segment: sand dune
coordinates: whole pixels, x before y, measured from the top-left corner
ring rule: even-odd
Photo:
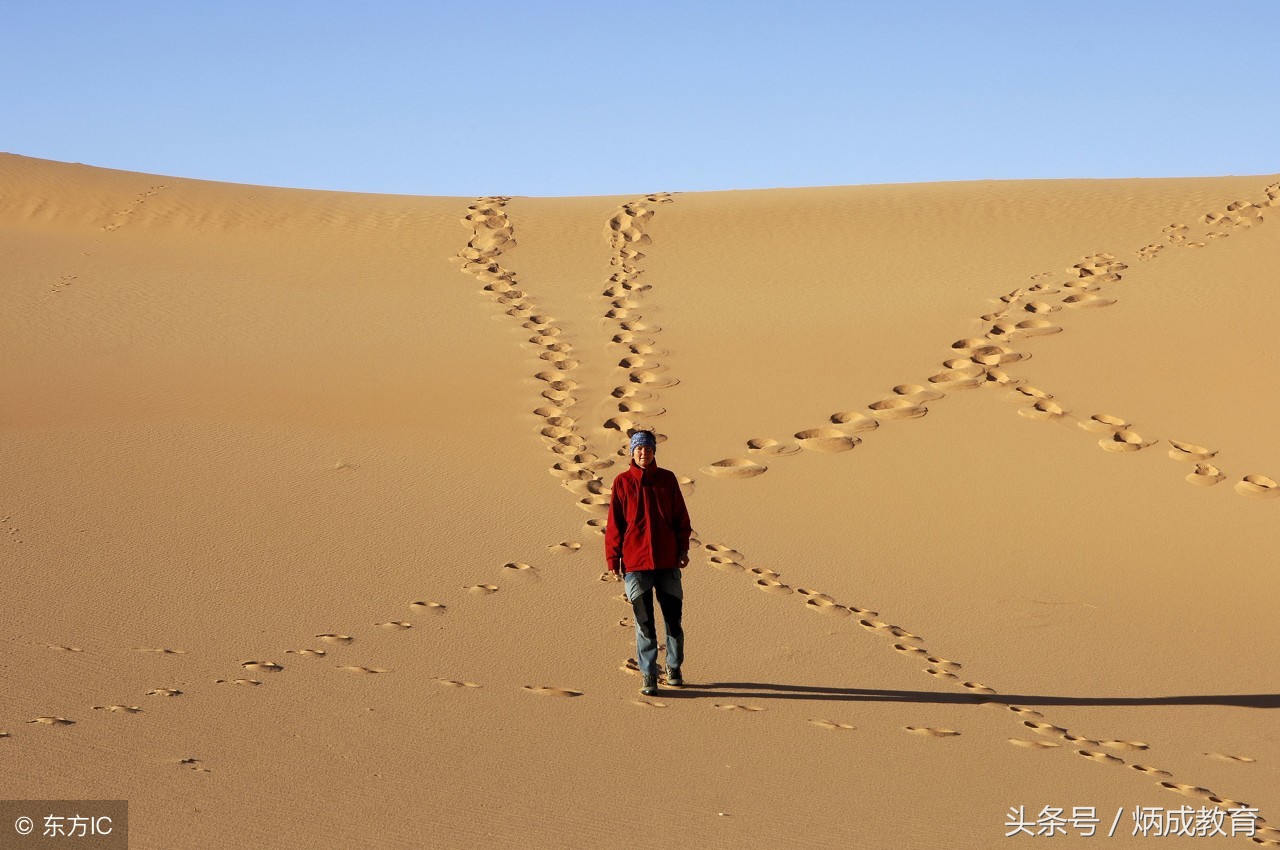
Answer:
[[[218,184],[0,155],[3,502],[5,699],[0,705],[0,797],[129,799],[132,847],[992,847],[1005,843],[1010,807],[1096,807],[1102,833],[1124,808],[1112,846],[1135,846],[1133,808],[1259,809],[1256,843],[1280,847],[1280,752],[1272,671],[1280,643],[1271,593],[1280,486],[1275,379],[1280,188],[1277,176],[1115,181],[1024,181],[554,199],[376,196]],[[695,554],[686,576],[689,687],[641,699],[626,599],[601,574],[605,506],[632,427],[659,431],[658,462],[678,475],[695,525]]]

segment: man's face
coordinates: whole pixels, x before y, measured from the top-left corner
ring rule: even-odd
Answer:
[[[642,468],[646,467],[653,462],[655,454],[654,448],[647,445],[641,445],[632,450],[633,461]]]

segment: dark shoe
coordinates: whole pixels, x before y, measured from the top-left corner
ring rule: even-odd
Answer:
[[[656,696],[658,693],[657,676],[644,675],[643,678],[643,684],[640,692],[646,696]]]
[[[666,682],[669,687],[680,688],[684,686],[684,682],[681,671],[677,669],[672,669],[668,668],[666,675]]]

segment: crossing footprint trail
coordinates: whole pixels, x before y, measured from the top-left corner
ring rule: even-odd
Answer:
[[[721,478],[751,478],[768,470],[757,458],[790,456],[802,450],[843,453],[862,442],[857,434],[878,429],[881,423],[925,416],[927,403],[944,398],[946,392],[984,388],[1004,389],[1009,399],[1023,405],[1018,414],[1039,421],[1075,421],[1080,430],[1096,435],[1100,449],[1118,454],[1138,451],[1160,442],[1150,435],[1143,437],[1122,417],[1098,413],[1076,420],[1047,393],[1010,374],[1007,368],[1031,358],[1029,353],[1018,351],[1013,343],[1022,338],[1058,334],[1064,330],[1059,313],[1104,308],[1117,302],[1110,296],[1127,266],[1109,253],[1097,253],[1075,262],[1060,281],[1051,271],[1033,275],[1030,284],[995,297],[996,310],[979,317],[988,327],[982,338],[963,338],[951,344],[952,354],[925,383],[896,385],[889,395],[860,409],[832,413],[827,424],[795,432],[793,443],[760,436],[746,441],[747,457],[732,457],[713,462],[702,471]],[[979,696],[983,703],[1008,710],[1023,729],[1036,733],[1037,738],[1009,738],[1010,744],[1031,750],[1047,750],[1069,747],[1079,756],[1101,764],[1129,768],[1157,780],[1158,786],[1228,810],[1246,806],[1198,785],[1174,782],[1168,771],[1092,748],[1105,748],[1121,751],[1149,751],[1149,745],[1139,741],[1097,739],[1048,722],[1041,712],[1001,701],[994,689],[960,676],[961,663],[934,656],[920,644],[924,638],[882,621],[870,609],[838,603],[825,593],[784,584],[779,574],[762,567],[749,567],[739,551],[725,544],[708,543],[704,545],[707,562],[718,571],[748,575],[759,590],[783,598],[793,594],[810,610],[839,619],[848,618],[870,633],[897,640],[891,647],[902,656],[927,663],[922,672]],[[1195,238],[1188,227],[1179,223],[1163,228],[1167,246],[1199,249],[1232,233],[1261,225],[1265,208],[1280,206],[1280,182],[1265,187],[1265,201],[1233,201],[1224,212],[1210,212],[1200,219],[1209,229]],[[1208,487],[1226,478],[1218,467],[1208,462],[1217,452],[1199,445],[1169,438],[1169,458],[1196,466],[1185,478],[1190,483]],[[1233,489],[1245,497],[1266,499],[1280,497],[1280,484],[1267,476],[1252,474],[1243,476]],[[1259,814],[1253,843],[1280,847],[1280,831]],[[1139,262],[1157,259],[1166,246],[1154,242],[1138,250]],[[1244,761],[1249,757],[1227,756],[1227,760]],[[907,729],[925,735],[929,730]]]
[[[746,440],[745,454],[711,462],[703,471],[716,477],[738,479],[754,477],[768,471],[764,459],[794,455],[803,449],[830,453],[848,451],[861,443],[860,434],[878,429],[881,424],[919,418],[929,413],[929,403],[945,398],[946,393],[981,388],[1006,390],[1005,399],[1024,405],[1018,414],[1034,420],[1075,423],[1084,431],[1098,435],[1099,448],[1112,453],[1130,453],[1167,441],[1170,459],[1193,465],[1183,479],[1196,486],[1212,486],[1228,478],[1221,467],[1208,461],[1217,454],[1212,449],[1171,436],[1166,438],[1139,432],[1122,417],[1102,412],[1083,418],[1073,417],[1051,393],[1029,386],[1022,367],[1014,366],[1030,359],[1030,352],[1016,350],[1020,339],[1060,334],[1074,314],[1112,306],[1119,300],[1114,295],[1128,266],[1111,254],[1102,252],[1081,258],[1061,275],[1046,271],[1031,276],[1029,284],[992,298],[996,309],[979,317],[986,327],[981,337],[962,338],[952,343],[941,369],[920,383],[896,384],[888,395],[859,409],[834,412],[825,423],[795,432],[792,442],[763,436]],[[1188,225],[1176,223],[1163,228],[1163,241],[1147,244],[1135,252],[1140,262],[1156,261],[1166,249],[1197,249],[1261,225],[1268,208],[1280,207],[1280,182],[1265,186],[1262,200],[1230,202],[1224,210],[1207,213],[1199,219],[1204,229],[1194,234]],[[1280,499],[1280,481],[1253,471],[1240,477],[1232,489],[1239,495],[1258,500]]]
[[[862,411],[852,410],[833,413],[828,424],[795,432],[793,444],[762,437],[748,441],[748,453],[761,457],[781,457],[804,450],[826,453],[847,452],[861,442],[857,434],[877,429],[881,423],[923,417],[927,403],[943,398],[948,391],[994,387],[1009,389],[1028,402],[1031,418],[1066,416],[1049,397],[1009,375],[1004,368],[1030,357],[1009,344],[1018,338],[1059,333],[1063,329],[1048,318],[1061,310],[1087,310],[1111,305],[1103,286],[1119,282],[1125,266],[1109,254],[1096,254],[1073,265],[1066,282],[1051,284],[1048,273],[1037,275],[1032,285],[997,297],[998,310],[981,318],[991,324],[983,339],[957,341],[942,369],[920,384],[901,384]],[[557,367],[536,377],[549,385],[541,394],[548,403],[536,409],[549,449],[559,457],[551,470],[589,512],[605,512],[609,489],[599,473],[614,463],[576,434],[574,383],[567,375],[579,365],[551,316],[540,315],[532,298],[497,260],[503,248],[515,244],[512,231],[501,208],[506,198],[485,198],[472,205],[464,221],[473,226],[474,237],[461,255],[465,268],[485,284],[483,290],[534,334],[529,341],[545,350],[539,356]],[[758,590],[778,597],[802,599],[807,609],[831,618],[850,620],[869,633],[889,639],[896,654],[924,664],[923,673],[959,688],[984,703],[1009,711],[1022,732],[1035,732],[1036,738],[1009,738],[1010,744],[1031,750],[1072,749],[1080,757],[1105,765],[1129,768],[1158,780],[1159,786],[1229,809],[1244,805],[1198,786],[1173,782],[1171,772],[1103,751],[1147,751],[1150,746],[1140,741],[1098,739],[1047,722],[1041,712],[1002,702],[993,687],[960,676],[961,663],[934,655],[921,645],[925,638],[883,620],[870,608],[841,604],[825,593],[788,585],[771,569],[749,566],[739,551],[720,543],[703,544],[695,536],[693,544],[702,546],[709,564],[720,571],[747,575]],[[652,204],[671,201],[668,195],[653,195],[622,205],[606,223],[613,271],[603,295],[609,300],[604,318],[617,326],[610,343],[621,351],[618,366],[627,376],[610,391],[618,412],[601,424],[622,433],[664,414],[656,392],[678,384],[657,359],[664,353],[655,342],[660,329],[640,315],[641,298],[651,287],[641,281],[640,248],[652,243],[643,226],[653,217]],[[1105,430],[1119,451],[1137,450],[1146,444],[1113,417],[1101,416],[1089,420],[1090,426]],[[718,460],[703,471],[720,477],[751,478],[768,468],[749,457]],[[1257,843],[1280,846],[1280,831],[1266,826],[1260,815]],[[956,730],[907,726],[907,733],[935,737],[960,735]],[[1177,442],[1173,450],[1194,458],[1207,454],[1197,446]],[[751,713],[763,710],[759,705],[717,704],[716,709]],[[826,729],[850,729],[848,724],[818,719],[809,722]],[[595,535],[604,533],[604,519],[595,517],[586,524]],[[1261,218],[1241,205],[1233,205],[1239,218]],[[637,706],[665,708],[659,701],[635,700]],[[1280,197],[1279,187],[1268,187],[1268,204]],[[637,667],[631,658],[621,669],[634,675]]]

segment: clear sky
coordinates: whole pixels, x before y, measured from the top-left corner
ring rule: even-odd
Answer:
[[[0,70],[0,151],[166,175],[284,186],[430,195],[574,195],[979,179],[1267,174],[1280,171],[1279,1],[1238,0],[1228,3],[1131,0],[877,0],[873,2],[527,0],[387,0],[221,0],[213,2],[5,0]]]

